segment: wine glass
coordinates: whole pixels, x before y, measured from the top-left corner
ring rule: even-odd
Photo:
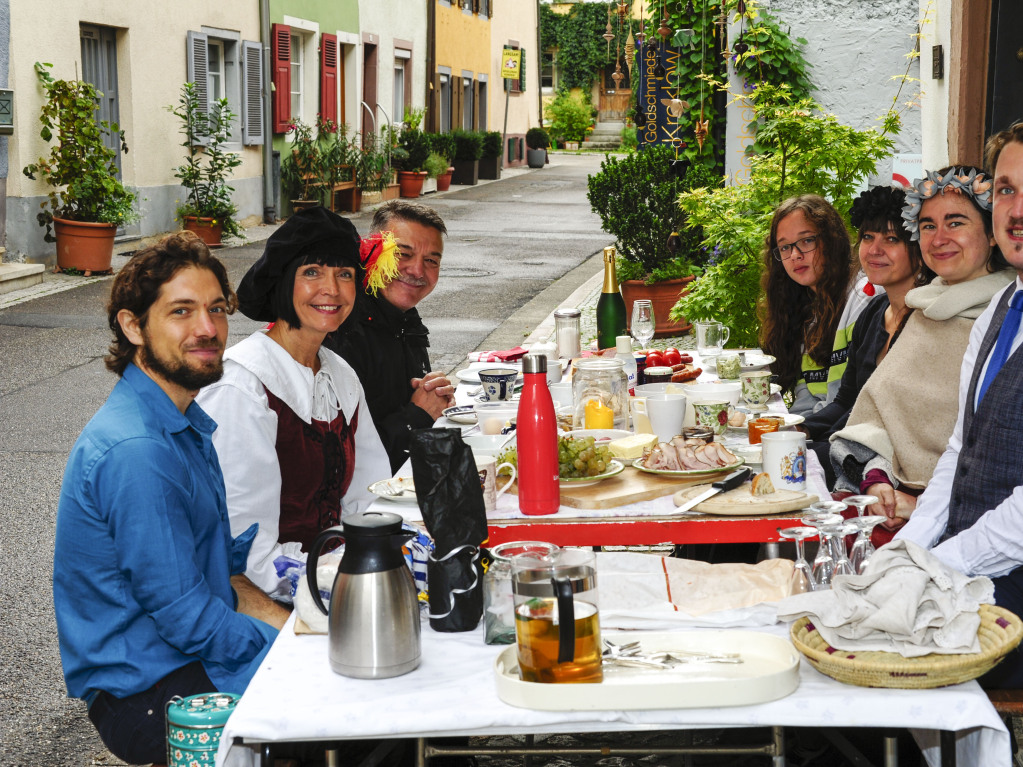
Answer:
[[[822,526],[819,533],[827,539],[829,546],[829,550],[838,550],[838,556],[834,561],[832,577],[843,575],[854,575],[856,572],[846,552],[846,549],[841,540],[847,535],[857,532],[858,528],[843,520],[839,522]],[[832,548],[831,541],[835,541],[837,545]]]
[[[791,588],[790,593],[795,594],[808,592],[814,590],[814,583],[810,567],[804,555],[804,539],[817,535],[817,531],[811,527],[802,526],[786,528],[776,528],[780,537],[795,541],[797,554],[791,579]]]
[[[865,571],[871,557],[876,550],[870,538],[872,532],[875,527],[887,518],[876,515],[867,515],[849,520],[851,524],[857,528],[859,532],[850,554],[850,560],[857,574],[861,574]]]
[[[832,547],[823,532],[825,526],[837,524],[843,521],[841,515],[817,511],[813,511],[802,516],[802,520],[804,524],[817,529],[821,542],[816,556],[812,566],[812,579],[814,586],[814,590],[825,590],[830,589],[835,566],[836,558],[832,556]]]
[[[843,500],[846,505],[855,507],[857,511],[857,517],[863,517],[865,508],[878,502],[878,497],[871,495],[852,495],[847,497]]]
[[[655,332],[655,316],[652,301],[645,299],[638,299],[633,302],[631,321],[631,333],[640,348],[646,348],[647,344],[653,339]]]
[[[845,511],[847,504],[841,501],[827,500],[812,504],[809,508],[811,512],[841,516],[841,512]],[[829,552],[833,560],[837,562],[840,556],[841,541],[837,539],[824,540],[822,537],[821,546],[826,544],[830,546]]]

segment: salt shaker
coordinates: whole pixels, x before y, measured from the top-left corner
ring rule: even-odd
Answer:
[[[557,349],[558,356],[563,359],[575,359],[581,355],[581,331],[580,327],[581,311],[576,308],[561,308],[554,311],[556,331]]]

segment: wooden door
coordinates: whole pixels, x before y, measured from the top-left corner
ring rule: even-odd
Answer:
[[[628,69],[623,65],[622,73],[623,77],[620,86],[616,88],[612,75],[616,71],[616,67],[613,63],[605,67],[602,76],[601,90],[598,107],[598,120],[623,120],[631,105],[632,93]]]

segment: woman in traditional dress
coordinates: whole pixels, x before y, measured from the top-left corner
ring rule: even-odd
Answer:
[[[389,462],[374,425],[357,375],[338,355],[321,346],[326,335],[337,329],[349,314],[361,285],[360,239],[352,223],[318,206],[292,215],[268,240],[264,252],[244,276],[238,288],[239,310],[253,320],[274,323],[226,350],[223,379],[201,391],[197,400],[218,425],[213,438],[225,478],[228,510],[234,535],[258,521],[259,529],[248,557],[246,576],[264,592],[285,603],[292,601],[287,571],[305,560],[307,548],[320,531],[338,523],[342,515],[364,510],[374,498],[366,489],[373,482],[390,476]]]
[[[880,499],[869,512],[893,516],[884,526],[894,529],[905,523],[927,483],[954,427],[958,408],[959,371],[973,324],[994,296],[1015,278],[994,242],[991,220],[991,181],[981,170],[966,166],[931,172],[907,194],[903,217],[912,238],[919,242],[924,262],[938,275],[929,284],[910,290],[905,300],[912,311],[898,339],[859,394],[846,426],[832,437],[831,458],[838,477],[836,490],[874,495]]]

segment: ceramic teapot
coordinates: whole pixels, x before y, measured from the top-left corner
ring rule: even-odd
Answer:
[[[409,672],[419,666],[421,629],[417,592],[412,574],[405,561],[400,547],[415,533],[401,529],[402,519],[398,514],[368,511],[343,518],[342,524],[321,532],[310,550],[307,565],[307,583],[317,607],[328,616],[328,641],[330,666],[336,673],[357,678],[389,678]],[[345,549],[335,577],[328,611],[317,588],[315,576],[319,553],[326,542],[336,538],[344,538]]]

